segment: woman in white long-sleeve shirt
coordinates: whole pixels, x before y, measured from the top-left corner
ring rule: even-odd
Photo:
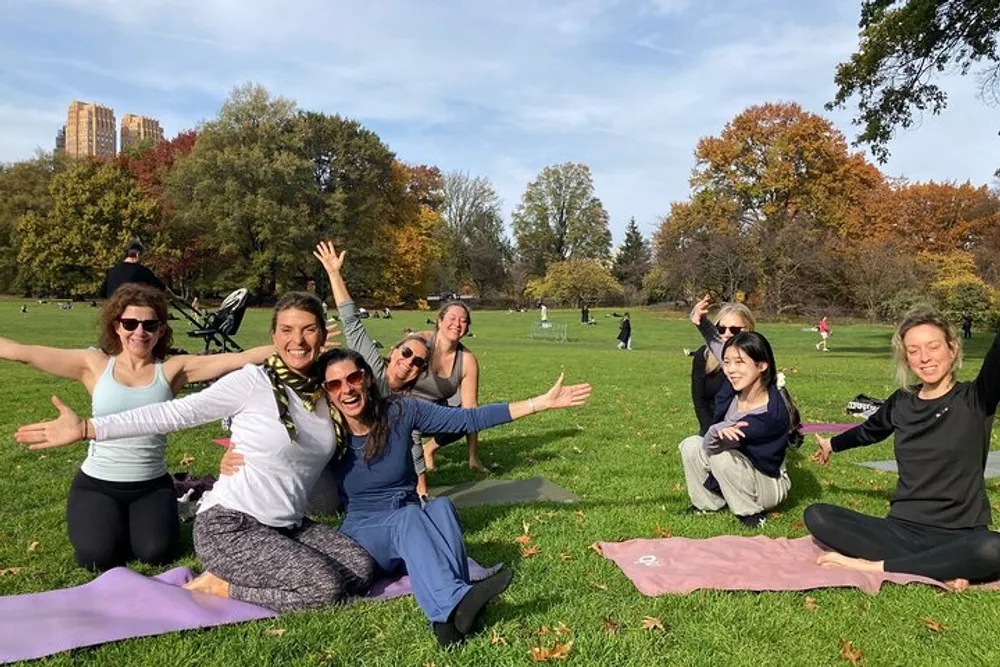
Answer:
[[[202,502],[194,526],[195,551],[207,571],[187,587],[284,611],[323,606],[368,588],[375,566],[365,550],[337,530],[305,518],[309,491],[342,440],[312,367],[327,337],[321,303],[314,295],[290,292],[277,303],[272,321],[272,337],[277,352],[261,366],[245,366],[203,391],[189,397],[83,421],[55,399],[61,415],[57,421],[19,429],[18,439],[38,447],[61,446],[91,435],[96,441],[154,433],[166,433],[232,416],[231,440],[235,451],[243,455],[246,464],[234,475],[223,476]]]

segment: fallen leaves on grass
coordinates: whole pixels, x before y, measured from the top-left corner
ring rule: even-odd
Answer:
[[[807,595],[804,599],[804,605],[807,610],[813,612],[817,611],[820,608],[815,598]]]
[[[269,627],[264,633],[268,636],[281,638],[287,631],[287,628],[275,627]]]
[[[529,535],[525,534],[515,538],[514,542],[518,544],[527,544],[531,542],[533,538]]]
[[[603,628],[604,631],[609,634],[618,634],[620,627],[618,623],[613,620],[609,617],[605,617],[602,622]]]
[[[195,461],[195,457],[188,454],[184,454],[179,463],[180,467],[185,467],[189,465]]]
[[[655,630],[665,631],[665,627],[663,623],[659,618],[647,616],[643,618],[642,625],[643,629],[648,630]]]
[[[520,553],[522,557],[527,558],[532,556],[540,552],[540,547],[537,545],[521,545]]]
[[[571,634],[571,629],[562,622],[559,622],[555,628],[554,627],[554,632],[557,637],[568,634]]]
[[[36,540],[29,542],[27,549],[28,552],[35,552],[40,545],[40,542]]]
[[[592,582],[588,582],[590,586],[596,589],[604,591],[608,590],[608,586],[603,583],[595,581],[590,581]]]
[[[654,536],[658,538],[668,538],[672,537],[672,531],[669,527],[663,528],[657,523],[654,529]]]
[[[599,542],[595,541],[589,547],[589,549],[593,550],[595,553],[603,557],[603,553],[600,547]]]
[[[922,621],[925,627],[932,632],[944,632],[948,630],[948,628],[944,626],[939,622],[933,619],[929,618],[923,618]]]
[[[675,483],[672,487],[674,491],[680,491],[684,489],[683,485],[679,483]]]
[[[559,557],[563,562],[572,560],[572,554],[568,552],[563,551],[558,554]]]
[[[0,577],[11,575],[16,575],[21,571],[22,567],[10,567],[8,568],[0,569]]]
[[[523,534],[527,535],[528,534],[530,533],[530,525],[527,521],[523,521],[522,524],[523,530]]]
[[[862,667],[862,651],[859,649],[854,647],[851,641],[839,639],[840,657],[844,660],[848,662],[854,667]]]
[[[768,515],[769,518],[775,519],[779,519],[783,517],[785,513],[778,511],[774,511],[776,512],[770,512]]]
[[[805,530],[806,528],[803,520],[796,520],[791,523],[790,526],[793,530]]]
[[[492,645],[497,645],[508,646],[508,640],[503,636],[499,635],[498,631],[495,629],[492,631],[491,642]]]
[[[563,644],[556,643],[550,648],[545,647],[540,645],[532,648],[530,652],[534,662],[544,662],[550,660],[566,660],[573,643],[571,640]]]
[[[578,521],[580,521],[584,520],[586,515],[585,514],[582,510],[578,510],[575,512],[575,516]]]

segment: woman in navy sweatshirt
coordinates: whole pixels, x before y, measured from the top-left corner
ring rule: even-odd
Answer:
[[[957,382],[955,376],[962,359],[961,343],[951,324],[934,310],[920,310],[909,313],[894,334],[893,344],[900,387],[866,422],[831,439],[817,436],[819,447],[813,459],[826,466],[832,453],[876,443],[893,436],[899,479],[887,518],[878,518],[828,504],[813,504],[805,510],[804,521],[813,537],[835,550],[820,557],[820,564],[878,572],[898,572],[922,575],[950,583],[959,590],[970,583],[1000,578],[1000,534],[990,531],[991,513],[983,476],[989,448],[991,427],[1000,397],[1000,335],[995,339],[974,382]]]
[[[726,379],[718,393],[713,424],[703,436],[692,436],[682,441],[680,448],[687,488],[692,504],[684,513],[699,514],[718,511],[727,506],[746,527],[757,528],[764,525],[767,511],[781,503],[786,497],[791,485],[784,463],[787,446],[800,444],[802,439],[798,412],[786,391],[779,386],[778,375],[772,349],[766,338],[757,332],[740,332],[723,343],[716,328],[707,317],[711,298],[706,296],[692,309],[691,318],[701,332],[711,353],[720,360]]]

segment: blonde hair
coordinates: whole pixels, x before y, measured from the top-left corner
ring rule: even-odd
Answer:
[[[739,317],[744,322],[746,331],[755,331],[755,320],[749,308],[741,302],[729,302],[723,304],[718,312],[714,323],[717,325],[723,317],[730,315],[734,315]],[[709,374],[716,372],[721,367],[719,361],[706,346],[706,373]]]
[[[955,356],[951,364],[950,373],[953,380],[957,371],[961,368],[963,359],[961,340],[952,324],[938,311],[931,307],[919,307],[908,312],[893,335],[892,344],[894,356],[896,381],[900,388],[909,392],[914,391],[914,386],[912,381],[914,376],[908,362],[904,340],[907,333],[917,326],[926,325],[934,326],[943,333],[947,345],[955,352]]]

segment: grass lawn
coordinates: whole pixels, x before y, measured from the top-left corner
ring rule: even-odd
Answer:
[[[280,664],[313,665],[530,665],[532,646],[554,644],[552,635],[538,636],[539,627],[566,624],[573,642],[566,664],[625,665],[843,665],[839,642],[847,639],[862,652],[864,665],[1000,664],[995,628],[1000,627],[1000,593],[943,593],[928,587],[887,585],[876,598],[856,590],[810,591],[819,609],[806,609],[805,594],[696,592],[688,596],[649,598],[640,595],[615,565],[587,548],[596,540],[612,541],[653,536],[657,524],[680,536],[703,537],[744,531],[731,516],[677,517],[688,504],[676,445],[697,429],[689,392],[690,359],[680,349],[699,345],[696,329],[678,316],[633,310],[633,352],[615,350],[616,320],[594,310],[598,325],[584,328],[576,311],[550,311],[550,320],[569,324],[570,342],[531,341],[527,336],[536,314],[475,313],[471,348],[481,360],[481,402],[519,399],[545,391],[561,370],[569,382],[588,381],[595,387],[591,403],[582,409],[543,414],[482,434],[483,459],[505,478],[547,477],[581,497],[580,505],[526,505],[462,510],[461,516],[470,555],[486,565],[504,561],[518,573],[508,593],[488,609],[486,630],[455,651],[441,652],[412,598],[286,615],[276,620],[128,641],[56,656],[38,664],[107,666]],[[89,414],[89,400],[82,387],[15,364],[0,362],[0,471],[0,570],[16,566],[21,571],[0,577],[0,596],[80,585],[94,576],[75,566],[65,531],[65,499],[69,484],[86,451],[82,445],[32,454],[12,439],[16,426],[55,415],[47,398],[54,392],[82,414]],[[885,397],[893,390],[888,327],[838,326],[835,321],[830,353],[821,354],[812,347],[819,337],[792,324],[762,325],[806,421],[844,421],[843,404],[859,392]],[[788,462],[793,485],[789,498],[762,531],[772,537],[804,535],[801,516],[808,503],[822,500],[884,515],[896,476],[851,465],[853,461],[891,458],[891,443],[837,455],[828,470],[806,462],[815,445],[811,438]],[[79,305],[69,311],[32,303],[23,315],[18,301],[0,301],[0,335],[23,342],[82,348],[96,341],[96,310]],[[187,469],[198,474],[215,472],[222,451],[210,441],[222,432],[215,424],[171,436],[167,454],[172,471],[180,470],[181,457],[195,457]],[[457,483],[478,475],[467,469],[463,442],[440,451],[430,485]],[[369,320],[369,331],[384,342],[396,340],[404,326],[424,328],[425,313],[398,312],[393,320]],[[266,342],[269,311],[250,311],[237,340],[246,345]],[[980,332],[968,347],[963,379],[974,377],[989,340]],[[524,558],[514,541],[527,522],[540,552]],[[175,564],[195,567],[188,523],[183,530],[187,554]],[[661,619],[664,631],[643,629],[644,616]],[[930,618],[948,629],[932,633],[922,620]],[[606,632],[605,618],[620,625],[616,634]],[[1000,486],[995,480],[988,485],[995,502]]]

